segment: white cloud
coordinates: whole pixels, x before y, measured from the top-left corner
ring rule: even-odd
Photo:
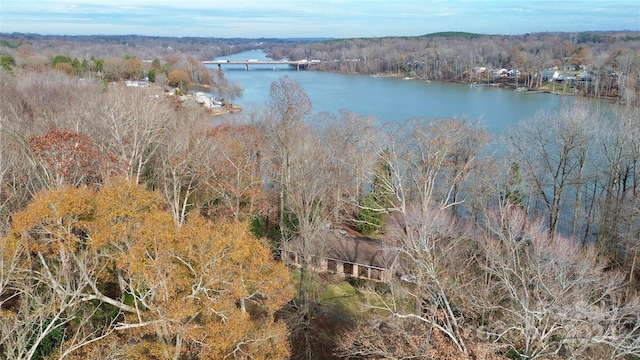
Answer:
[[[128,0],[44,0],[38,1],[2,0],[0,16],[0,32],[32,32],[58,34],[123,34],[193,36],[201,34],[228,37],[263,37],[318,36],[347,37],[368,36],[419,35],[431,32],[454,30],[487,33],[503,33],[507,34],[553,30],[565,31],[584,30],[615,30],[623,25],[625,30],[640,30],[640,5],[637,1],[603,0],[596,3],[571,1],[529,0],[516,1],[496,0],[446,0],[430,1],[408,0],[401,1],[385,0],[244,0],[222,1]],[[555,25],[557,29],[548,29],[549,24]]]

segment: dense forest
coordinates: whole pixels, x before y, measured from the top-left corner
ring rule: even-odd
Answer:
[[[0,43],[0,359],[570,359],[639,359],[640,353],[640,37],[635,33],[529,34],[516,37],[445,32],[421,37],[308,41],[285,40],[124,37],[68,37],[2,33]],[[308,94],[296,81],[284,76],[271,84],[270,102],[257,112],[215,115],[185,95],[196,86],[207,87],[221,97],[232,99],[243,91],[221,72],[208,70],[200,61],[255,48],[265,49],[275,58],[322,60],[316,71],[402,74],[432,80],[490,82],[502,77],[492,69],[520,70],[502,83],[536,89],[543,87],[542,70],[590,72],[594,79],[570,82],[579,95],[552,112],[540,113],[499,139],[474,119],[413,118],[392,128],[371,117],[349,112],[314,115]],[[364,236],[397,251],[397,265],[389,282],[316,271],[329,228]],[[296,241],[298,266],[287,266],[279,251]],[[504,153],[492,154],[490,144],[505,143]],[[126,86],[125,80],[143,81],[150,86]]]

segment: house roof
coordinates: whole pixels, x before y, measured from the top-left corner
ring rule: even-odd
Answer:
[[[379,240],[370,238],[349,229],[327,227],[319,232],[318,241],[323,245],[308,252],[315,257],[320,253],[320,257],[326,259],[383,269],[390,269],[395,262],[398,256],[399,250]],[[288,242],[285,247],[286,250],[302,253],[302,248],[303,244],[300,237],[296,237]]]
[[[561,81],[566,80],[574,80],[576,77],[576,75],[572,73],[569,73],[563,72],[558,75],[557,80]]]
[[[541,76],[550,77],[551,77],[558,72],[554,69],[546,69],[539,72],[543,75]]]

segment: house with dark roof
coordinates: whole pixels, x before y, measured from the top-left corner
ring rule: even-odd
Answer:
[[[567,81],[572,81],[576,79],[576,74],[571,72],[561,72],[556,79],[556,81],[560,82]]]
[[[304,253],[310,257],[307,261],[312,269],[319,272],[327,272],[336,274],[346,277],[353,277],[383,282],[387,282],[393,279],[399,254],[399,249],[391,246],[379,240],[370,238],[347,228],[340,228],[326,227],[321,230],[317,246],[309,246],[299,237],[295,237],[284,244],[280,249],[282,260],[291,266],[301,267]]]
[[[556,69],[547,69],[540,72],[540,74],[543,81],[553,82],[560,74]]]
[[[576,80],[583,82],[591,82],[595,80],[595,74],[592,72],[586,71],[582,71],[576,75]]]

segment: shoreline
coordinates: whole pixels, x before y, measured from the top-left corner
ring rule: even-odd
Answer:
[[[490,86],[505,89],[505,90],[518,91],[528,94],[539,94],[543,93],[560,96],[576,96],[588,99],[595,99],[616,102],[620,99],[612,97],[599,97],[583,95],[579,92],[565,93],[543,89],[534,88],[530,88],[522,86],[515,86],[515,84],[489,83],[482,83],[462,81],[450,79],[448,80],[444,79],[442,80],[424,79],[414,74],[412,75],[393,73],[383,73],[369,74],[355,73],[362,75],[367,75],[374,78],[395,78],[407,80],[416,80],[426,82],[428,83],[433,81],[445,83],[452,83],[468,85],[472,85],[476,84],[480,86],[477,87]],[[329,72],[340,74],[348,74],[343,72],[322,70],[314,70],[312,71]],[[517,90],[523,88],[525,90]]]

